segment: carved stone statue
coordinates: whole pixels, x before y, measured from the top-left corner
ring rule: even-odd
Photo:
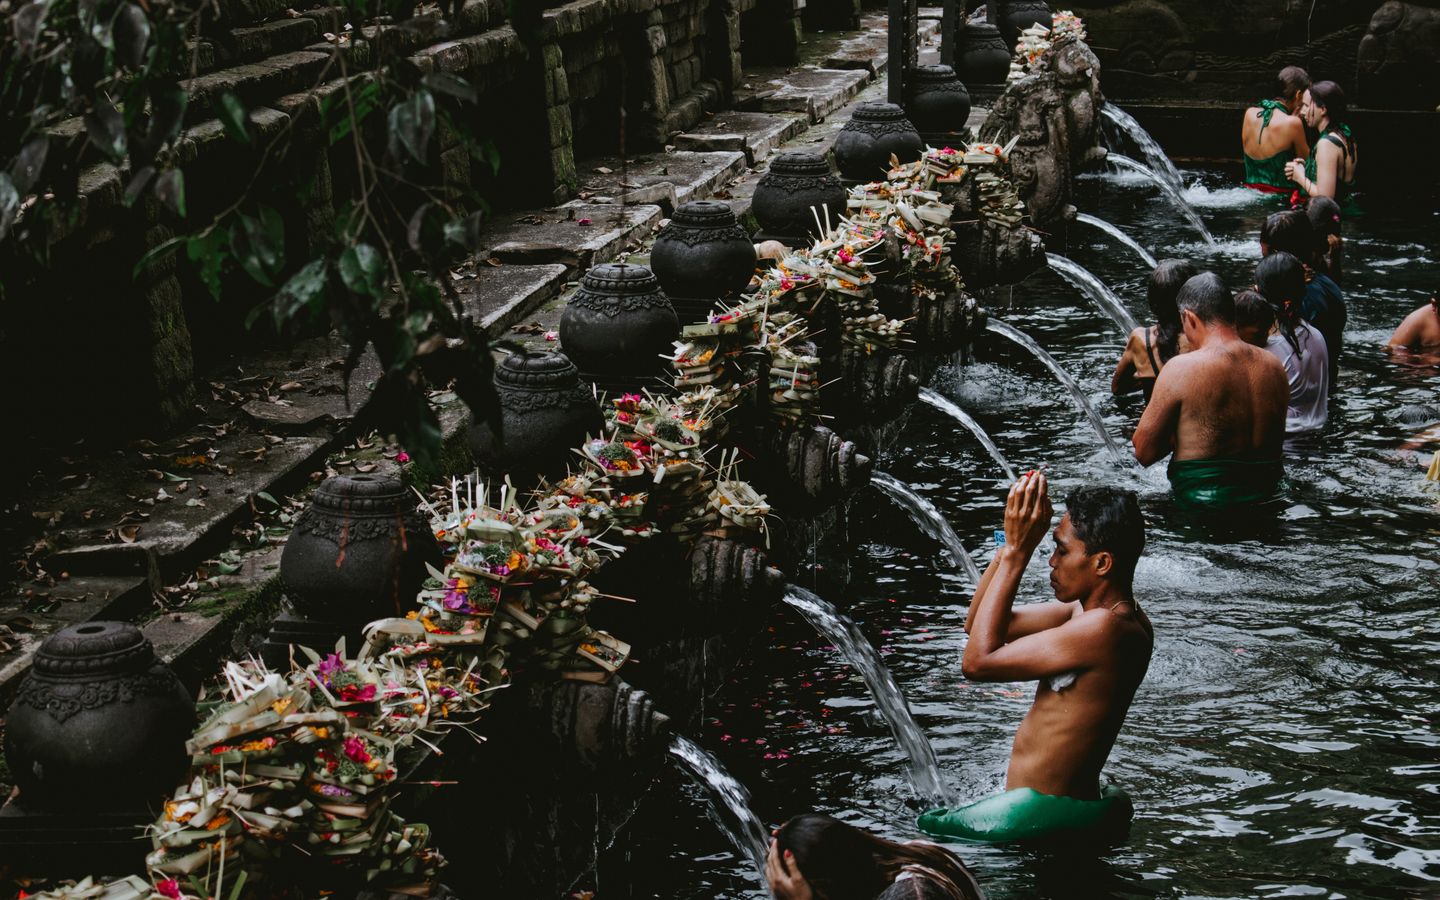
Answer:
[[[1422,109],[1434,108],[1440,83],[1440,10],[1419,4],[1392,0],[1380,6],[1373,15],[1356,54],[1360,99],[1366,107]]]
[[[1017,189],[1035,226],[1046,230],[1074,217],[1076,211],[1069,201],[1072,178],[1082,167],[1104,158],[1105,151],[1098,146],[1098,111],[1103,99],[1099,86],[1099,61],[1084,42],[1069,36],[1060,38],[1044,56],[1038,71],[1010,83],[995,103],[980,131],[981,140],[1006,146],[1012,139],[1017,140],[1009,155],[1010,169]]]

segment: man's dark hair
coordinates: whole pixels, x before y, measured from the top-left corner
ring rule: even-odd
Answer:
[[[1109,552],[1114,559],[1113,578],[1127,588],[1132,584],[1135,568],[1145,544],[1145,523],[1135,491],[1107,486],[1084,486],[1073,490],[1066,498],[1067,513],[1077,536],[1090,554]]]
[[[1270,252],[1282,251],[1290,253],[1303,262],[1312,262],[1316,248],[1314,232],[1308,217],[1303,210],[1286,210],[1269,215],[1262,226],[1260,240]]]
[[[1218,321],[1234,325],[1235,309],[1233,297],[1217,274],[1206,271],[1192,277],[1183,284],[1176,298],[1178,307],[1182,310],[1188,310],[1206,324]]]

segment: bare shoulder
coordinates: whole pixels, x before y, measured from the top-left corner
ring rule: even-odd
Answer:
[[[1115,643],[1142,640],[1147,644],[1153,642],[1153,629],[1149,620],[1134,601],[1126,601],[1108,609],[1102,608],[1083,611],[1074,616],[1065,626],[1077,629],[1075,633],[1090,641]]]

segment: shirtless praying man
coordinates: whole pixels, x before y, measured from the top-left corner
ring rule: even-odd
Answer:
[[[965,625],[969,640],[962,659],[962,672],[968,680],[994,682],[1039,680],[1034,702],[1017,731],[1007,772],[1006,792],[954,810],[930,810],[918,820],[921,829],[931,834],[980,841],[1023,840],[1128,823],[1133,807],[1120,789],[1100,787],[1099,776],[1152,656],[1153,628],[1131,593],[1134,573],[1145,539],[1143,518],[1134,492],[1108,487],[1079,488],[1066,498],[1067,510],[1054,533],[1055,549],[1049,561],[1055,601],[1013,606],[1023,572],[1050,525],[1053,514],[1044,474],[1031,472],[1011,486],[1005,509],[1005,539],[978,585]]]

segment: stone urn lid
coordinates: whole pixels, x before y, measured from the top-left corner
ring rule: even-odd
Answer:
[[[912,68],[910,74],[914,83],[933,87],[960,82],[955,70],[951,65],[941,64],[933,65],[919,65]]]
[[[524,350],[508,354],[495,369],[493,380],[498,387],[514,390],[562,390],[579,384],[579,370],[565,353],[557,351],[536,351]]]
[[[788,151],[779,154],[771,163],[767,174],[794,176],[824,176],[832,174],[829,162],[824,155],[805,151]]]
[[[671,219],[671,226],[684,226],[710,228],[726,228],[738,226],[738,220],[730,206],[724,202],[711,200],[699,200],[685,203],[677,207]]]
[[[69,626],[50,636],[39,647],[33,660],[34,672],[42,677],[56,679],[88,679],[147,669],[155,662],[155,654],[150,642],[136,626],[126,622],[92,621]]]
[[[354,516],[372,514],[393,516],[396,511],[396,503],[407,495],[403,483],[396,477],[371,474],[338,475],[328,478],[317,488],[312,500],[312,507]]]
[[[582,278],[580,287],[570,302],[572,305],[617,312],[620,308],[633,309],[653,305],[669,305],[657,277],[648,267],[621,263],[607,263],[590,268]]]
[[[903,108],[899,105],[883,101],[869,101],[859,104],[845,128],[853,126],[863,126],[864,130],[880,132],[887,131],[914,131],[914,127],[909,121]]]

